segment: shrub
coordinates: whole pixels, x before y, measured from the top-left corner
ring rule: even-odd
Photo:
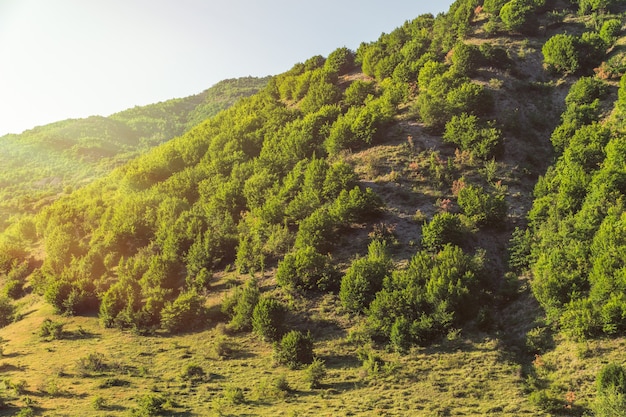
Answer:
[[[278,363],[288,366],[291,369],[295,369],[301,367],[302,365],[309,364],[313,361],[313,341],[310,333],[305,334],[297,330],[292,330],[283,336],[280,342],[275,343],[275,355]]]
[[[323,255],[310,246],[305,246],[285,255],[284,259],[278,264],[276,276],[279,284],[285,288],[296,291],[305,291],[315,289],[325,290],[332,286],[335,273],[330,257],[326,255]]]
[[[200,366],[196,364],[187,364],[184,368],[181,376],[184,380],[195,381],[199,381],[204,379],[206,375],[204,369]]]
[[[224,390],[223,395],[224,399],[229,403],[234,405],[241,404],[245,402],[245,398],[243,389],[239,387],[235,386],[229,386]]]
[[[544,57],[544,65],[549,69],[559,73],[576,73],[580,68],[579,56],[577,49],[577,41],[576,36],[564,34],[557,34],[548,39],[542,48],[542,52]]]
[[[452,51],[452,56],[451,58],[453,70],[462,75],[473,75],[479,67],[481,62],[482,57],[479,49],[476,45],[471,45],[461,42],[456,45]]]
[[[173,333],[194,329],[202,325],[205,316],[204,299],[198,295],[195,291],[188,291],[180,294],[174,301],[166,303],[161,311],[161,327],[168,332]]]
[[[442,248],[444,245],[449,243],[457,245],[462,241],[464,233],[464,228],[458,215],[446,212],[434,214],[432,220],[422,226],[422,244],[426,249],[435,250]]]
[[[321,359],[315,358],[311,364],[306,368],[305,381],[309,383],[310,388],[313,389],[321,388],[322,385],[321,382],[326,376],[327,372],[325,364]]]
[[[496,226],[501,225],[506,216],[507,208],[503,194],[488,193],[481,187],[470,185],[461,189],[458,194],[458,204],[466,215],[478,226]]]
[[[21,298],[24,294],[23,283],[21,280],[13,279],[8,279],[5,284],[3,291],[6,296],[10,298],[15,300]]]
[[[163,410],[166,400],[162,396],[154,394],[147,394],[138,399],[138,408],[132,410],[132,416],[142,417],[146,417],[155,416],[161,414]]]
[[[107,403],[106,399],[99,395],[93,397],[91,401],[92,408],[95,410],[103,410],[107,408]]]
[[[91,372],[95,372],[100,373],[106,371],[108,368],[108,364],[105,362],[104,355],[100,353],[91,353],[85,357],[78,359],[76,363],[77,370],[84,375],[87,375]]]
[[[390,272],[391,262],[386,247],[386,243],[376,240],[369,245],[367,258],[358,259],[353,262],[342,279],[340,289],[339,296],[344,307],[351,311],[358,312],[364,311],[368,306],[382,286],[383,280]]]
[[[60,322],[55,322],[48,318],[46,318],[42,323],[39,329],[39,336],[45,340],[49,341],[61,339],[63,335],[63,330],[64,324]]]
[[[230,296],[226,299],[222,305],[222,312],[229,315],[231,319],[228,326],[232,331],[240,331],[252,329],[252,315],[255,307],[259,299],[259,291],[256,279],[252,278],[242,285],[236,288]]]
[[[597,99],[603,98],[608,92],[608,85],[600,79],[593,77],[581,77],[572,85],[565,99],[565,103],[567,106],[591,104]]]
[[[450,142],[459,146],[461,150],[465,150],[470,151],[473,156],[482,159],[490,158],[496,154],[501,144],[501,132],[490,123],[483,126],[475,115],[471,115],[463,112],[460,116],[454,116],[446,123],[443,138],[446,142]]]
[[[264,340],[269,341],[276,341],[282,336],[286,310],[282,303],[275,299],[268,296],[261,298],[256,306],[255,306],[252,317],[252,326],[255,333]]]
[[[324,69],[328,71],[336,74],[341,75],[345,74],[349,72],[354,68],[355,64],[354,59],[354,52],[349,49],[345,47],[337,48],[337,49],[330,53],[324,64]]]
[[[626,394],[626,368],[623,366],[616,363],[610,363],[602,368],[596,379],[596,385],[598,393],[603,393],[609,390],[615,390],[616,393]]]
[[[499,15],[506,29],[512,31],[528,31],[531,27],[531,17],[534,11],[532,6],[528,0],[512,0],[502,6],[499,12]]]
[[[603,23],[599,33],[600,38],[604,41],[607,47],[613,45],[617,39],[621,31],[622,25],[621,21],[618,19],[609,19]]]
[[[4,296],[0,296],[0,327],[4,327],[13,322],[15,318],[16,308],[8,297]]]
[[[375,96],[376,92],[376,84],[373,82],[369,82],[358,80],[352,82],[349,87],[345,90],[344,95],[344,103],[348,106],[360,106],[364,105],[367,99]]]

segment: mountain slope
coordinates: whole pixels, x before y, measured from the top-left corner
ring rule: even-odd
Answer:
[[[5,272],[5,315],[17,318],[0,331],[6,341],[7,399],[13,407],[31,407],[44,413],[106,411],[111,414],[270,415],[582,415],[616,415],[606,410],[623,400],[619,376],[623,370],[624,320],[621,254],[623,209],[623,100],[626,84],[592,74],[621,76],[623,7],[622,3],[457,1],[444,16],[423,15],[353,52],[341,47],[326,57],[314,57],[271,79],[265,89],[115,170],[105,178],[59,199],[35,218],[25,218],[4,235],[1,265]],[[45,393],[34,402],[19,395]],[[604,365],[613,361],[613,379]]]
[[[201,121],[232,105],[237,99],[256,93],[268,80],[249,77],[223,81],[197,95],[129,109],[107,117],[95,116],[83,119],[67,120],[35,128],[18,135],[6,135],[0,139],[0,165],[4,168],[0,178],[0,231],[9,217],[21,213],[38,211],[42,204],[47,204],[57,198],[60,193],[79,187],[107,174],[113,169],[155,146],[183,133]]]

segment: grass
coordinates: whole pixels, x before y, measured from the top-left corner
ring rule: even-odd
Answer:
[[[211,325],[202,332],[177,336],[140,336],[100,327],[96,317],[64,318],[68,333],[80,328],[90,337],[41,341],[36,331],[46,317],[57,321],[48,305],[34,301],[31,312],[21,321],[0,330],[0,334],[6,341],[1,364],[5,381],[4,395],[10,407],[0,411],[0,415],[10,415],[21,408],[32,407],[36,415],[56,416],[67,415],[127,415],[151,395],[162,396],[164,413],[171,415],[215,415],[306,416],[329,415],[387,416],[488,415],[492,416],[545,415],[530,401],[524,391],[523,366],[495,334],[455,331],[439,344],[426,348],[414,348],[405,355],[380,349],[372,351],[378,358],[378,366],[364,366],[360,352],[371,348],[348,336],[355,324],[340,314],[332,295],[325,295],[310,314],[312,318],[323,316],[332,331],[314,325],[315,354],[326,365],[327,373],[319,388],[312,389],[305,369],[291,370],[273,363],[271,345],[260,341],[251,332],[226,336],[220,326]],[[614,340],[610,342],[590,342],[583,350],[579,344],[568,342],[559,343],[557,349],[542,356],[550,371],[543,377],[567,389],[563,394],[575,390],[577,399],[587,404],[593,394],[593,378],[601,362],[617,356],[626,342]],[[215,355],[215,343],[224,343],[225,339],[233,348],[227,359]],[[196,377],[201,368],[202,378],[189,378],[189,373]],[[19,393],[10,387],[19,386]]]

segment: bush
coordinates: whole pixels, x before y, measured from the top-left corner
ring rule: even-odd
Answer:
[[[391,262],[387,251],[385,242],[375,240],[369,245],[367,258],[358,259],[353,262],[342,279],[340,289],[339,296],[344,307],[355,312],[363,312],[374,298],[376,293],[381,289],[384,277],[389,274],[391,267]]]
[[[15,300],[20,298],[24,295],[23,282],[19,280],[15,279],[8,279],[5,284],[3,291],[6,296],[10,298]]]
[[[494,156],[498,151],[501,146],[502,139],[501,132],[490,123],[483,127],[476,115],[470,115],[465,112],[458,116],[453,116],[451,120],[446,123],[443,138],[446,142],[457,144],[461,150],[467,150],[474,156],[481,159],[486,159]]]
[[[355,64],[354,59],[354,52],[349,49],[345,47],[341,47],[331,52],[326,60],[324,65],[324,69],[328,71],[336,74],[341,75],[345,74],[349,72],[354,68]]]
[[[466,215],[478,226],[502,226],[502,223],[506,217],[507,209],[506,202],[503,194],[488,193],[481,187],[470,185],[461,189],[458,194],[458,204]]]
[[[461,42],[456,45],[452,51],[452,55],[451,59],[452,63],[452,69],[461,75],[465,75],[470,76],[474,74],[481,64],[482,56],[478,47],[474,45],[471,45]]]
[[[143,417],[147,417],[159,415],[163,412],[163,406],[165,405],[166,401],[162,396],[154,394],[147,394],[138,399],[138,407],[132,411],[132,416]]]
[[[292,330],[283,336],[280,342],[276,342],[274,346],[275,354],[277,362],[287,366],[291,369],[295,369],[300,367],[303,365],[312,363],[313,359],[313,341],[310,333],[305,334],[297,330]]]
[[[607,47],[613,45],[618,38],[620,31],[621,33],[622,24],[619,19],[610,19],[604,22],[599,32],[599,36],[605,43]]]
[[[256,306],[255,306],[252,317],[252,326],[255,333],[265,341],[276,341],[282,336],[284,329],[283,329],[286,311],[286,308],[277,300],[268,296],[261,298]]]
[[[446,212],[440,213],[434,215],[431,221],[422,226],[422,246],[427,249],[434,250],[440,249],[446,244],[450,243],[456,245],[462,243],[464,232],[464,228],[458,215]]]
[[[77,369],[81,374],[85,375],[89,375],[90,372],[102,373],[108,369],[108,365],[105,360],[103,354],[99,353],[91,353],[85,357],[78,359],[76,363]]]
[[[609,390],[613,390],[618,393],[622,394],[626,394],[626,368],[623,366],[616,363],[610,363],[602,368],[596,379],[597,393],[603,393]]]
[[[6,326],[14,321],[15,317],[16,308],[8,297],[4,296],[0,296],[0,327]]]
[[[39,330],[39,336],[43,339],[48,341],[61,339],[63,335],[63,330],[64,324],[60,322],[55,322],[48,318],[46,318],[42,323]]]
[[[187,364],[184,368],[181,376],[184,380],[195,381],[199,381],[204,379],[206,375],[204,369],[200,366],[196,364]]]
[[[205,317],[204,299],[198,295],[195,291],[182,292],[173,302],[166,302],[161,312],[161,327],[165,330],[171,333],[175,333],[183,331],[195,329],[202,325]]]
[[[506,29],[512,31],[520,31],[522,32],[530,30],[532,21],[531,17],[534,11],[532,6],[528,0],[512,0],[502,6],[499,12],[499,15]]]
[[[322,387],[321,381],[326,377],[327,373],[326,367],[324,362],[316,357],[311,364],[306,368],[305,381],[308,382],[311,389],[316,389]]]
[[[577,72],[580,68],[579,55],[577,49],[577,39],[574,35],[561,34],[557,34],[548,39],[542,48],[542,52],[544,57],[544,65],[549,69],[556,72],[565,74]]]
[[[608,85],[600,79],[593,77],[581,77],[572,85],[565,99],[565,103],[567,107],[578,105],[592,104],[597,99],[603,98],[608,92]]]
[[[245,398],[243,389],[239,387],[235,386],[229,386],[224,390],[223,395],[224,399],[229,403],[234,405],[241,404],[245,402]]]
[[[323,255],[310,246],[305,246],[285,255],[284,259],[278,264],[276,276],[279,285],[290,290],[301,292],[316,289],[324,290],[332,287],[335,273],[330,257],[326,255]]]
[[[252,325],[252,315],[255,307],[259,299],[259,291],[256,279],[252,278],[242,285],[236,288],[230,296],[226,298],[222,304],[222,312],[230,316],[229,328],[234,331],[242,331],[251,329]]]

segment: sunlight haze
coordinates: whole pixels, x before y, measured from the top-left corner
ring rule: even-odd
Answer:
[[[420,14],[446,12],[452,1],[435,2],[402,0],[376,1],[339,1],[295,2],[283,0],[238,0],[225,2],[192,0],[172,1],[123,0],[100,1],[56,0],[0,0],[0,135],[14,133],[59,120],[109,114],[131,107],[198,93],[223,79],[245,76],[275,75],[314,55],[327,55],[338,47],[357,48],[360,43],[376,40],[382,32],[388,32]]]

